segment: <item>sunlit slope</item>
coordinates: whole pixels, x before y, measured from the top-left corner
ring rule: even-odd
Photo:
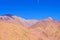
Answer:
[[[0,21],[0,40],[29,40],[28,36],[29,37],[28,35],[29,33],[29,30],[21,26],[13,25],[15,24],[5,23]]]
[[[8,15],[4,15],[6,16],[0,16],[0,40],[60,40],[60,22],[59,22],[55,20],[50,17],[43,20],[26,20],[20,17],[16,16]]]
[[[38,23],[32,26],[31,26],[30,30],[36,34],[38,38],[41,38],[41,40],[60,40],[60,23],[55,20],[52,19],[52,21],[49,17],[48,19],[39,21]]]

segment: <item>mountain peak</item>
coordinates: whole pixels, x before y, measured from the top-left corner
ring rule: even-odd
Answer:
[[[52,20],[54,19],[51,17],[46,18]]]
[[[49,17],[45,19],[43,20],[53,20],[53,18],[51,17]]]
[[[12,14],[5,14],[1,16],[10,16],[8,17],[16,16]]]

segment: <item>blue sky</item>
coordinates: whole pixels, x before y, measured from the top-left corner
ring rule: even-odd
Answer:
[[[59,21],[60,21],[60,0],[0,0],[0,15],[7,14],[7,13],[12,14],[23,17],[23,18],[28,19],[43,19],[49,17],[51,17]]]

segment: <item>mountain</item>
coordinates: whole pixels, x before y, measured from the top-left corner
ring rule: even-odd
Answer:
[[[10,14],[7,14],[0,16],[0,40],[60,40],[60,22],[59,22],[54,19],[50,17],[47,18],[43,20],[27,20],[22,18],[15,15]]]

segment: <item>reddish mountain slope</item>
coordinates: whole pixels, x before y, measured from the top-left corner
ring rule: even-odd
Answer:
[[[4,16],[0,16],[0,40],[60,40],[60,22],[57,21],[49,17],[49,18],[42,20],[26,20],[17,16],[13,15],[2,15]]]

